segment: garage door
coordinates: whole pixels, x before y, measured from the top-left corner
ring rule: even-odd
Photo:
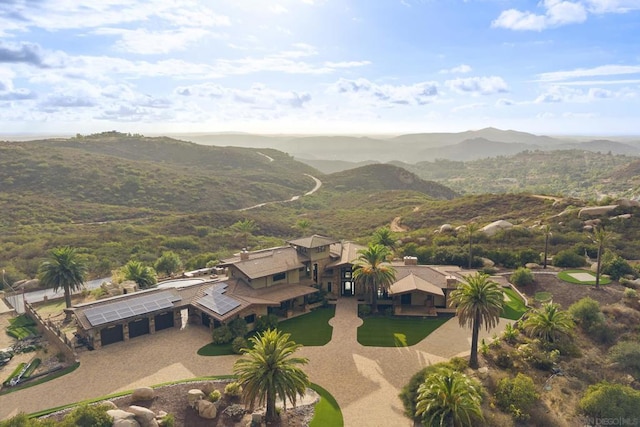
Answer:
[[[134,338],[143,335],[149,334],[150,332],[149,318],[143,318],[129,323],[129,337]]]
[[[124,341],[123,326],[121,325],[116,325],[100,330],[101,341],[101,345],[103,346],[118,342]]]
[[[157,331],[174,327],[174,314],[171,310],[171,312],[162,313],[155,316],[155,330]]]

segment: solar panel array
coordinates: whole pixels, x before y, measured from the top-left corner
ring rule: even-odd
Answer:
[[[128,299],[113,302],[84,310],[85,315],[92,326],[97,326],[119,320],[121,320],[173,307],[174,302],[181,300],[181,297],[165,291]]]
[[[226,314],[241,305],[241,303],[234,299],[225,295],[226,290],[228,285],[225,283],[218,283],[205,291],[205,296],[201,297],[197,302],[205,307],[222,316]]]

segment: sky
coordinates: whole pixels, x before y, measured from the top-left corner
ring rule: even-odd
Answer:
[[[0,134],[87,134],[111,130],[147,134],[211,132],[358,134],[434,132],[454,132],[492,127],[553,135],[640,135],[640,0],[201,0],[0,0]]]

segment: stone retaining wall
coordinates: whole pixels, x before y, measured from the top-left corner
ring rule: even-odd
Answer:
[[[66,334],[55,326],[51,321],[43,319],[36,311],[31,304],[25,301],[25,312],[30,318],[34,320],[38,329],[43,336],[47,339],[48,343],[56,347],[59,352],[63,354],[66,361],[70,363],[73,362],[78,362],[78,356],[73,347],[73,343],[67,338]]]

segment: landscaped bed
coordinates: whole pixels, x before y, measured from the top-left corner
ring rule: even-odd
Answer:
[[[9,320],[10,325],[6,330],[8,335],[18,340],[20,340],[31,336],[35,336],[39,334],[34,321],[30,318],[24,314],[23,314],[15,318]]]
[[[596,281],[596,277],[594,273],[586,270],[566,270],[558,273],[558,278],[566,282],[574,284],[585,285],[595,285]],[[599,284],[602,285],[606,285],[611,283],[611,279],[607,276],[601,274]]]
[[[436,318],[371,316],[363,319],[364,323],[357,329],[357,339],[360,344],[366,346],[391,347],[405,347],[414,345],[421,341],[452,317],[448,315],[442,315]]]

